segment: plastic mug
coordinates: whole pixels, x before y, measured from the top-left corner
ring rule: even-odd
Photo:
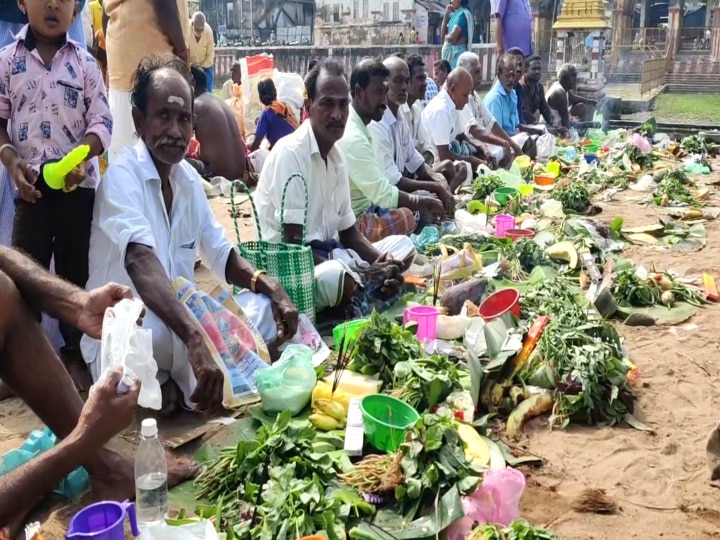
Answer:
[[[435,339],[436,335],[437,319],[439,312],[437,308],[430,306],[414,306],[405,309],[403,315],[403,322],[406,324],[411,321],[415,322],[419,325],[415,336],[421,341],[427,340],[431,341]]]
[[[121,503],[110,501],[105,501],[89,505],[75,515],[70,522],[68,531],[64,537],[68,540],[124,540],[124,522],[127,515],[130,519],[131,530],[134,536],[139,536],[136,514],[134,503],[127,501]]]
[[[515,227],[515,217],[511,215],[507,214],[499,214],[495,216],[495,236],[498,238],[505,238],[505,231],[506,231]]]
[[[554,174],[556,178],[560,175],[560,163],[556,161],[553,161],[548,163],[545,168],[548,174],[549,173]]]

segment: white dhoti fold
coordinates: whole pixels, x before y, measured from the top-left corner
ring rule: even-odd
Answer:
[[[347,275],[358,283],[362,282],[357,272],[370,267],[368,263],[360,258],[358,254],[352,250],[339,248],[332,251],[331,259],[320,264],[315,267],[316,290],[316,310],[320,311],[327,308],[339,306],[342,300],[344,283]],[[416,251],[412,240],[406,236],[396,235],[387,237],[372,245],[381,253],[386,253],[391,258],[397,261],[405,261],[414,256]]]
[[[132,110],[131,97],[130,93],[111,88],[108,97],[109,105],[113,120],[113,126],[111,142],[108,151],[108,162],[112,163],[125,147],[134,145],[138,141],[132,115]]]

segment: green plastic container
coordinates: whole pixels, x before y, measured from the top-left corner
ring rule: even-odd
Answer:
[[[507,204],[509,197],[518,197],[518,191],[516,188],[502,187],[495,190],[493,194],[495,200],[502,205]]]
[[[584,153],[592,154],[597,153],[600,147],[600,142],[594,141],[592,143],[585,146],[582,149]]]
[[[406,432],[421,418],[416,410],[401,400],[382,394],[372,394],[362,398],[360,404],[363,420],[365,438],[378,450],[385,452],[395,452],[405,439]]]
[[[336,326],[333,330],[333,334],[334,346],[335,348],[339,347],[343,337],[344,332],[347,341],[347,345],[349,345],[357,339],[362,329],[369,325],[369,319],[356,319],[358,320],[349,321]]]

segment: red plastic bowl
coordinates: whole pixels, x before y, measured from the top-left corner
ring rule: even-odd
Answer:
[[[480,304],[479,309],[479,315],[487,322],[500,317],[510,312],[519,318],[520,314],[520,303],[519,305],[520,292],[514,288],[507,288],[496,292],[491,295]]]
[[[535,232],[531,230],[525,229],[510,229],[505,231],[505,236],[513,241],[513,242],[521,238],[526,238],[530,239],[535,236]]]

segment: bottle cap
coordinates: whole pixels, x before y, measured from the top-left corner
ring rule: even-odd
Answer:
[[[141,435],[144,437],[153,437],[158,435],[157,421],[154,419],[146,419],[142,421],[141,430]]]

